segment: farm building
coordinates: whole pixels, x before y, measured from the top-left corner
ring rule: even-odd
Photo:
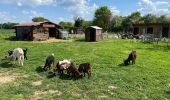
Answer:
[[[85,34],[85,40],[88,41],[98,41],[102,39],[102,28],[101,28],[97,26],[91,26],[87,28]]]
[[[20,40],[28,40],[37,41],[41,41],[46,40],[52,37],[53,38],[59,38],[59,33],[58,29],[60,26],[54,23],[50,22],[32,22],[28,23],[21,23],[15,26],[16,34],[16,38]]]
[[[169,38],[170,36],[170,24],[160,23],[151,23],[149,24],[134,24],[133,27],[134,25],[133,34],[135,35],[140,34],[140,35],[148,33],[146,34],[153,34],[164,37]]]

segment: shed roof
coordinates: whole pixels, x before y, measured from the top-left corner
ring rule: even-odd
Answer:
[[[20,24],[14,26],[18,27],[16,26],[38,26],[44,23],[49,23],[54,24],[58,26],[60,26],[52,22],[44,21],[46,22],[30,22],[18,23]]]
[[[97,26],[90,26],[89,28],[99,29],[103,29]]]

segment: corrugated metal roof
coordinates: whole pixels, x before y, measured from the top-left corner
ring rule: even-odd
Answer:
[[[30,22],[20,23],[17,25],[14,26],[37,26],[43,23],[46,23],[48,21],[44,22]],[[54,23],[53,23],[53,24],[58,25]],[[51,23],[53,22],[49,22]]]
[[[90,28],[99,29],[103,29],[97,26],[90,26]]]
[[[43,22],[27,22],[23,23],[20,23],[17,25],[14,26],[36,26],[41,24]]]

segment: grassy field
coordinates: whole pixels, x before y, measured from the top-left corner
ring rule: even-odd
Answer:
[[[144,100],[163,100],[170,99],[170,93],[167,88],[170,83],[170,47],[167,47],[165,43],[153,44],[145,44],[140,42],[136,42],[131,40],[108,40],[97,42],[89,43],[91,42],[82,42],[78,41],[72,42],[41,43],[36,43],[25,41],[10,41],[9,37],[14,35],[13,30],[6,31],[1,29],[0,34],[0,99],[3,100],[10,100],[8,99],[17,100],[30,99],[34,100],[39,99],[49,100],[53,99],[64,100],[104,100],[102,99],[111,100],[137,100],[135,99]],[[55,55],[56,62],[63,59],[72,59],[76,65],[86,62],[90,62],[92,66],[92,76],[89,80],[86,76],[82,79],[76,80],[74,78],[58,77],[60,76],[53,77],[51,71],[43,72],[40,66],[43,65],[46,58],[50,53],[54,53]],[[4,57],[7,51],[17,47],[28,48],[28,60],[25,61],[23,67],[16,65],[11,64],[8,60],[3,60]],[[136,50],[138,55],[137,60],[135,65],[125,66],[121,65],[123,58],[127,58],[127,57],[131,50]]]

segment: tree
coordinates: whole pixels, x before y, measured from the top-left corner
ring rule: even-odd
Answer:
[[[125,32],[131,32],[133,29],[133,24],[138,23],[139,23],[140,19],[141,21],[141,16],[140,12],[136,12],[132,13],[129,17],[128,15],[123,21],[122,24]]]
[[[112,13],[108,8],[107,6],[103,6],[101,7],[95,11],[95,17],[94,15],[93,25],[95,25],[103,28],[104,31],[110,30],[111,26],[111,23]]]
[[[124,19],[124,17],[120,16],[114,16],[112,20],[112,29],[111,30],[115,32],[119,32],[124,30],[123,29],[122,23]]]
[[[49,21],[49,20],[43,17],[35,17],[31,20],[34,22],[40,22]]]
[[[0,29],[14,29],[14,26],[18,24],[16,23],[9,22],[5,23],[1,23],[0,25]]]
[[[84,20],[80,17],[76,17],[75,20],[75,25],[73,26],[78,27],[82,27],[83,25]]]
[[[157,22],[160,23],[170,23],[170,17],[165,15],[161,15],[161,16],[157,18]]]
[[[83,28],[85,29],[90,26],[92,26],[92,21],[83,21]]]
[[[71,22],[66,22],[62,21],[58,23],[60,24],[59,25],[64,29],[69,29],[74,27],[73,23]]]
[[[144,16],[143,16],[142,20],[143,20],[145,24],[152,23],[156,23],[157,21],[157,16],[152,14],[148,14]]]

